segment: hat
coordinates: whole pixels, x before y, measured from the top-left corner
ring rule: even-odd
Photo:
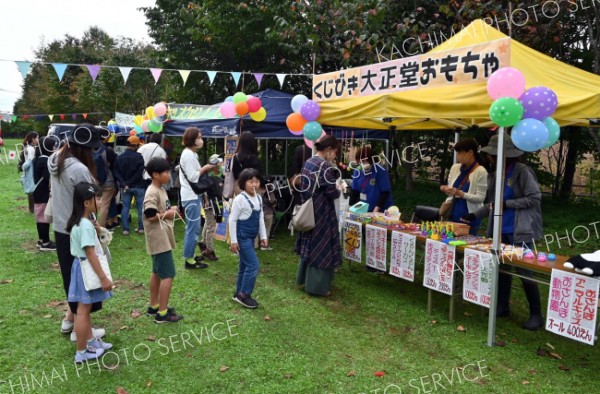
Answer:
[[[127,142],[128,142],[128,146],[133,146],[140,145],[140,140],[137,136],[133,135],[133,136],[128,137]]]
[[[506,154],[506,158],[513,158],[518,157],[524,154],[524,152],[516,148],[508,134],[504,132],[504,142]],[[494,134],[491,138],[487,146],[481,148],[481,152],[484,152],[491,155],[497,156],[498,148],[498,134]]]
[[[100,147],[102,137],[100,131],[94,126],[90,124],[85,123],[77,125],[68,138],[68,143],[73,144],[84,147],[94,149]]]
[[[215,165],[219,164],[223,162],[223,159],[219,157],[221,156],[218,154],[214,154],[210,156],[209,160],[209,164],[214,165]]]

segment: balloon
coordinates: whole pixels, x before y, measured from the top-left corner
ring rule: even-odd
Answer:
[[[115,120],[110,120],[107,125],[108,130],[114,133],[118,131],[118,126]]]
[[[160,117],[164,116],[166,114],[167,110],[167,106],[163,103],[162,102],[154,105],[154,115]]]
[[[225,102],[233,102],[233,96],[228,96],[225,100]]]
[[[315,121],[310,121],[305,124],[303,128],[304,136],[308,139],[312,141],[315,141],[322,136],[322,128],[320,123]]]
[[[313,147],[313,141],[309,140],[306,138],[304,138],[305,143],[311,150]]]
[[[240,116],[243,116],[247,114],[248,112],[248,103],[244,101],[236,103],[235,105],[235,109],[236,113]]]
[[[301,115],[308,121],[314,121],[319,117],[320,113],[320,109],[319,104],[311,100],[309,100],[303,104],[300,111]]]
[[[166,116],[155,116],[152,120],[155,122],[163,124],[166,120]]]
[[[297,131],[302,131],[304,126],[307,122],[299,113],[293,113],[289,115],[288,116],[286,120],[286,124],[289,130],[299,132]]]
[[[154,117],[154,107],[150,106],[148,107],[147,107],[145,112],[147,117],[147,119],[153,119]]]
[[[296,136],[300,136],[303,135],[303,130],[298,131],[294,131],[290,129],[290,133]]]
[[[130,136],[134,136],[136,133],[136,131],[134,130],[130,130]]]
[[[550,89],[542,86],[540,87],[534,87],[527,90],[520,98],[524,108],[524,118],[533,118],[538,120],[542,120],[552,115],[558,107],[558,99],[555,93]]]
[[[246,102],[247,100],[247,95],[242,92],[238,92],[234,94],[233,98],[233,102],[236,104],[242,102]]]
[[[259,110],[262,106],[262,103],[260,99],[256,97],[252,97],[247,100],[249,111],[251,113],[259,111]]]
[[[495,100],[505,97],[519,98],[525,90],[526,83],[524,75],[517,69],[512,67],[505,67],[497,70],[491,75],[487,82],[487,90],[490,97]]]
[[[143,133],[143,131],[142,127],[138,125],[134,125],[133,127],[136,133]]]
[[[150,120],[148,124],[148,129],[152,132],[160,132],[162,129],[162,124],[153,120]]]
[[[509,97],[505,97],[496,100],[491,106],[489,110],[490,119],[497,125],[506,127],[515,125],[523,116],[523,107],[520,101],[514,98]]]
[[[141,126],[141,125],[143,121],[144,120],[142,115],[136,115],[134,118],[134,124]]]
[[[549,135],[547,143],[543,147],[544,149],[549,147],[555,144],[558,140],[560,136],[560,126],[553,118],[549,117],[543,120],[542,123],[547,127]]]
[[[301,108],[303,104],[309,100],[306,96],[302,95],[297,95],[292,98],[291,103],[292,110],[297,113],[300,113]]]
[[[236,115],[236,111],[235,104],[231,101],[225,101],[220,107],[220,111],[224,118],[232,118]]]
[[[144,120],[142,123],[141,127],[144,132],[150,132],[149,127],[149,120]]]
[[[515,146],[519,149],[528,152],[533,152],[539,150],[547,143],[549,136],[548,130],[542,122],[536,119],[527,118],[518,122],[512,129],[511,138]]]
[[[267,114],[265,109],[263,108],[265,107],[260,107],[258,111],[252,112],[250,112],[250,115],[251,119],[257,122],[261,122],[266,119]]]

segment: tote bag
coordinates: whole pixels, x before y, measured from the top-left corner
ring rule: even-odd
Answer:
[[[81,261],[80,263],[84,285],[86,290],[90,291],[102,288],[101,281],[91,265],[88,259]],[[102,248],[97,237],[96,236],[96,241],[95,250],[102,269],[107,278],[112,281],[112,275],[110,271],[108,257],[102,252]]]
[[[293,230],[298,231],[304,232],[313,230],[315,226],[314,207],[313,203],[312,196],[316,190],[318,183],[318,178],[320,174],[324,161],[320,167],[319,171],[316,176],[315,184],[310,198],[306,200],[302,205],[295,205],[290,226]]]
[[[233,161],[237,155],[233,155],[232,157],[230,166],[228,171],[225,172],[224,184],[223,189],[223,197],[226,199],[231,199],[234,195],[235,189],[235,180],[233,174]]]

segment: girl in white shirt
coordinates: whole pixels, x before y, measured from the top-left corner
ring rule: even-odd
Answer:
[[[248,309],[256,309],[260,304],[250,296],[254,289],[259,267],[259,263],[254,248],[254,239],[260,234],[261,246],[267,249],[268,243],[262,208],[262,199],[257,192],[260,186],[260,174],[255,168],[247,168],[242,171],[238,178],[238,185],[243,192],[235,197],[229,217],[229,224],[231,239],[230,251],[239,255],[239,267],[236,290],[232,299]]]

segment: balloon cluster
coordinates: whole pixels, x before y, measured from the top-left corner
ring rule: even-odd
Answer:
[[[261,122],[266,119],[267,114],[265,109],[262,105],[260,98],[251,95],[247,95],[242,92],[238,92],[231,96],[227,97],[224,103],[220,107],[221,114],[226,118],[232,118],[237,115],[243,117],[249,113],[252,120],[257,122]]]
[[[136,115],[134,118],[134,131],[138,134],[145,132],[161,132],[163,128],[163,124],[166,120],[167,106],[164,102],[160,102],[152,106],[147,107],[144,115]]]
[[[286,124],[290,132],[294,135],[304,135],[305,142],[310,147],[312,147],[312,143],[321,137],[325,133],[322,128],[320,123],[315,120],[320,116],[320,109],[319,104],[303,95],[295,95],[291,101],[291,107],[294,112],[289,115],[286,120]]]
[[[487,91],[491,98],[495,100],[488,111],[492,121],[499,126],[507,127],[513,126],[511,137],[513,143],[518,149],[529,152],[533,152],[543,148],[548,148],[558,141],[560,134],[560,128],[558,124],[551,116],[558,107],[558,98],[552,90],[546,87],[535,87],[525,90],[525,78],[519,70],[511,67],[507,67],[499,69],[491,75],[487,83]]]

